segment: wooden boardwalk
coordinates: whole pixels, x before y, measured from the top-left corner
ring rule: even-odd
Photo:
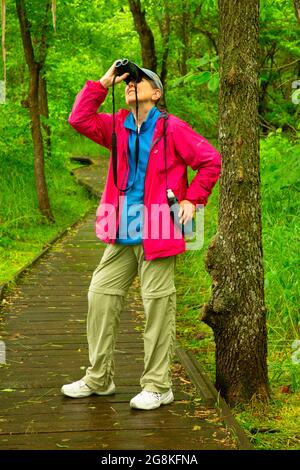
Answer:
[[[87,294],[92,274],[99,262],[105,247],[94,235],[94,211],[66,235],[23,276],[11,294],[6,296],[0,315],[0,338],[6,347],[6,363],[0,366],[0,450],[38,450],[43,449],[60,450],[206,450],[226,450],[251,448],[250,444],[235,422],[226,406],[221,409],[226,419],[227,427],[214,407],[216,398],[212,384],[204,382],[197,364],[193,363],[185,352],[178,349],[172,368],[175,401],[171,404],[152,411],[133,410],[129,406],[130,399],[140,391],[139,379],[143,369],[143,347],[142,334],[144,317],[138,277],[129,291],[121,318],[115,353],[116,371],[116,394],[108,397],[91,396],[87,398],[73,399],[63,396],[60,391],[62,384],[83,378],[88,362],[88,354],[86,334]],[[78,181],[99,197],[104,181],[108,160],[102,159],[95,165],[76,170],[75,175]],[[190,382],[190,376],[197,387]],[[219,401],[218,412],[222,405]]]
[[[142,372],[143,352],[142,336],[143,320],[143,311],[137,279],[131,287],[121,321],[116,350],[116,394],[109,397],[92,396],[84,399],[70,399],[60,394],[60,387],[64,383],[81,378],[88,363],[85,323],[87,308],[87,291],[91,276],[103,252],[104,245],[95,238],[93,227],[95,214],[91,214],[61,241],[24,276],[12,294],[7,297],[1,313],[1,336],[6,346],[6,363],[0,368],[0,449],[164,449],[233,449],[236,443],[217,416],[215,409],[203,407],[195,389],[187,377],[180,363],[174,362],[173,370],[175,402],[152,411],[131,410],[129,406],[130,398],[140,391],[139,378]]]

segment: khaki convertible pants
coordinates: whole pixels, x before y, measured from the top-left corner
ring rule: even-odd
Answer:
[[[87,335],[89,346],[89,357],[91,365],[86,371],[86,375],[83,379],[88,386],[94,390],[106,390],[114,376],[114,350],[121,312],[123,308],[126,294],[136,275],[139,275],[141,283],[141,292],[145,314],[144,345],[144,370],[140,380],[142,390],[165,393],[171,386],[170,366],[174,350],[175,330],[176,294],[174,282],[174,271],[176,256],[155,259],[150,261],[144,261],[143,244],[132,245],[110,244],[106,248],[99,265],[93,274],[88,293],[88,304]]]

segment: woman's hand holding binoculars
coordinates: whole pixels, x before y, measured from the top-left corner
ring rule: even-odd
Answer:
[[[117,76],[116,75],[116,63],[119,61],[115,61],[111,67],[108,70],[103,77],[99,80],[103,87],[108,88],[112,85],[114,77],[116,76],[116,79],[115,80],[115,84],[119,83],[126,78],[129,74],[128,72],[120,76]]]

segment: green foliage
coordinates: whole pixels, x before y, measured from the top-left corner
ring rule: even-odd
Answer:
[[[297,242],[299,238],[299,193],[300,189],[298,176],[300,171],[299,154],[300,147],[299,142],[291,142],[281,134],[271,135],[261,143],[262,199],[263,229],[266,297],[268,306],[268,314],[272,321],[269,329],[272,338],[295,339],[300,333],[300,316],[297,307],[299,300],[299,280],[297,274],[297,266],[299,266],[299,252]]]

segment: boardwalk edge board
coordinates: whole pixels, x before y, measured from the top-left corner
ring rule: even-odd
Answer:
[[[204,402],[209,407],[213,407],[236,438],[238,443],[238,450],[256,450],[250,442],[246,434],[242,429],[232,414],[229,407],[224,399],[220,395],[204,372],[202,371],[198,362],[191,352],[183,349],[180,346],[177,341],[176,348],[176,354],[178,358]]]

